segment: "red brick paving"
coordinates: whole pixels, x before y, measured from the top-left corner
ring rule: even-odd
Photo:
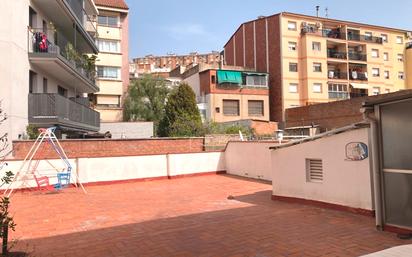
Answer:
[[[271,201],[271,185],[228,176],[211,175],[211,176],[87,187],[88,195],[83,194],[79,189],[71,188],[57,194],[25,193],[20,192],[13,195],[12,204],[18,231],[12,233],[12,237],[20,239],[14,250],[29,250],[37,257],[44,256],[75,257],[114,256],[124,257],[129,256],[192,256],[201,257],[205,256],[258,257],[281,256],[356,256],[411,242],[397,239],[394,234],[375,231],[373,218],[342,212],[295,204]],[[228,195],[234,195],[236,200],[227,200]]]

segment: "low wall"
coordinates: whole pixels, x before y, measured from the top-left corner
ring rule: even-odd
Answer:
[[[174,153],[183,153],[202,152],[204,149],[204,138],[156,138],[154,139],[93,139],[81,140],[77,139],[73,140],[59,140],[69,159],[70,158],[108,157],[147,155]],[[13,141],[13,158],[19,160],[23,160],[35,141],[30,140],[28,141]],[[48,144],[42,144],[41,148],[36,154],[35,159],[55,159],[59,158],[52,147]]]
[[[224,152],[202,152],[204,153],[146,155],[140,156],[85,158],[77,158],[69,160],[73,167],[72,174],[77,175],[82,183],[108,183],[118,181],[154,179],[192,175],[225,172]],[[59,160],[41,160],[38,170],[38,173],[49,177],[52,184],[56,182],[56,171],[52,170],[48,162],[58,168],[63,168],[64,164]],[[36,186],[34,179],[30,177],[24,180],[20,180],[13,184],[13,188],[24,188]],[[23,161],[8,161],[8,166],[3,169],[2,172],[11,171],[16,174],[20,168]]]
[[[372,211],[373,209],[370,164],[370,158],[360,161],[351,161],[347,160],[345,146],[351,142],[362,142],[368,145],[368,128],[362,128],[333,135],[307,142],[283,148],[276,149],[271,151],[273,174],[273,191],[274,199],[291,199],[315,201]],[[307,176],[306,159],[321,159],[323,167],[323,181],[319,182],[310,182]]]
[[[271,154],[269,147],[274,146],[278,144],[278,142],[258,141],[251,142],[229,142],[226,147],[225,156],[226,169],[227,173],[240,176],[272,181]]]

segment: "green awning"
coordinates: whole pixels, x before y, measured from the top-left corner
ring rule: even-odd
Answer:
[[[218,84],[227,83],[242,84],[242,76],[241,72],[237,71],[230,71],[218,70],[217,73]]]

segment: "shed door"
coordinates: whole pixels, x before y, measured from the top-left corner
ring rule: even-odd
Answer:
[[[385,218],[385,223],[389,225],[394,225],[408,228],[412,228],[412,100],[399,102],[381,106],[380,108],[382,135],[383,171]]]

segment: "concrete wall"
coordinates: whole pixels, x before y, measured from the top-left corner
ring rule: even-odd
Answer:
[[[112,134],[112,139],[131,138],[129,139],[145,138],[149,138],[153,137],[153,122],[115,122],[111,123],[101,123],[100,130],[101,133],[104,133],[108,131]]]
[[[362,142],[368,145],[368,128],[363,128],[342,133],[312,141],[271,151],[273,176],[273,195],[277,196],[319,201],[328,203],[369,210],[373,210],[371,180],[370,159],[368,158],[362,161],[350,161],[346,160],[345,149],[346,144],[353,142]],[[307,182],[306,167],[306,158],[322,159],[323,165],[323,182],[319,183],[311,182]],[[230,161],[230,154],[228,158]]]
[[[215,173],[225,171],[224,152],[206,152],[208,153],[182,154],[170,154],[120,157],[83,158],[69,159],[70,162],[73,167],[72,174],[77,174],[82,183],[110,182],[117,181],[146,179],[163,178],[178,176],[191,175],[206,173]],[[40,162],[38,172],[40,175],[50,177],[50,184],[56,183],[56,172],[51,170],[51,166],[44,160]],[[31,175],[28,179],[20,180],[13,184],[13,188],[20,188],[35,187],[36,185]],[[22,161],[9,161],[7,166],[1,171],[1,175],[7,171],[11,171],[16,174],[21,167]],[[58,160],[49,160],[55,167],[64,168],[62,161]]]
[[[273,170],[271,167],[271,152],[268,148],[277,144],[277,142],[229,142],[226,147],[225,156],[226,169],[227,173],[240,176],[247,177],[272,181],[272,174]]]

